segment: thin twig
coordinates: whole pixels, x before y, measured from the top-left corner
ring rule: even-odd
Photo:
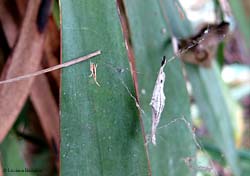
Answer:
[[[20,76],[13,78],[1,81],[0,80],[0,84],[2,84],[14,82],[30,78],[36,76],[40,75],[53,71],[67,67],[81,62],[89,59],[96,56],[101,54],[101,51],[99,50],[92,53],[82,57],[75,59],[72,60],[55,66],[51,67],[35,72],[21,76]]]

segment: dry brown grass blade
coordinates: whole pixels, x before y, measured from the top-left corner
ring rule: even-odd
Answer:
[[[25,10],[27,6],[29,0],[15,0],[15,2],[17,6],[18,11],[19,11],[21,17],[22,15],[22,18],[25,14]]]
[[[53,18],[49,18],[48,24],[47,27],[45,42],[44,49],[44,55],[46,59],[46,64],[43,64],[43,67],[51,67],[59,64],[60,59],[60,33],[57,27]],[[53,78],[53,79],[56,83],[57,87],[60,87],[60,70],[56,70],[58,71],[51,72],[50,74]]]
[[[34,80],[31,90],[31,95],[30,93],[31,100],[36,111],[37,112],[40,123],[43,130],[46,138],[49,144],[53,151],[55,146],[57,148],[55,149],[57,150],[53,152],[59,152],[59,138],[60,140],[59,133],[59,112],[58,107],[52,93],[50,89],[49,83],[45,75],[41,75]],[[55,142],[56,146],[52,143],[53,139]],[[58,155],[58,153],[55,154]]]
[[[53,52],[57,52],[54,50],[59,50],[60,45],[59,32],[57,27],[54,21],[50,17],[47,30],[45,36],[45,48],[44,55],[48,62],[48,67],[56,65],[60,64],[59,63],[59,59],[55,58],[53,54]],[[0,16],[1,20],[1,21],[5,22],[4,27],[4,31],[10,47],[13,48],[17,37],[18,37],[19,29],[20,25],[19,25],[15,22],[14,17],[12,13],[16,13],[17,12],[12,12],[7,10],[6,4],[7,3],[3,4],[4,0],[0,5],[1,12],[0,13],[4,16]],[[47,137],[48,142],[52,145],[50,136],[54,136],[54,140],[58,142],[56,143],[59,144],[59,135],[55,136],[56,135],[51,134],[51,132],[48,133],[45,131],[49,129],[45,128],[44,128],[46,137]],[[52,71],[52,75],[57,84],[57,88],[59,87],[60,79],[60,70],[53,72]],[[19,2],[18,7],[18,11],[24,15],[26,4],[23,0],[22,2]],[[52,102],[52,104],[55,103],[55,99],[50,99],[54,97],[51,94],[51,92],[49,89],[45,89],[49,91],[47,94],[50,96],[41,97],[44,98],[49,97],[49,98]],[[57,106],[55,104],[55,106],[51,106],[52,110],[55,107],[57,111],[58,120],[57,125],[58,127],[59,125],[59,118]],[[38,112],[42,108],[37,108],[38,105],[39,107],[39,102],[34,104],[35,107]],[[43,117],[38,116],[42,119],[46,118],[50,116],[41,116]],[[45,81],[46,87],[48,87],[47,83],[49,82]],[[42,127],[47,127],[49,126],[43,126],[45,125],[41,124]],[[42,79],[47,79],[43,75]],[[39,115],[42,114],[42,115],[47,113],[39,113]],[[7,23],[4,18],[8,19]],[[32,90],[31,95],[33,95],[32,92],[36,92]],[[33,88],[36,87],[33,83]],[[40,80],[41,78],[39,78],[35,80]],[[32,96],[31,99],[35,99]],[[52,119],[52,124],[54,124],[53,121]],[[60,146],[58,144],[57,148]],[[39,81],[35,81],[35,83],[37,82]],[[55,112],[54,114],[53,116],[55,116]],[[53,131],[54,127],[52,127]],[[49,104],[51,104],[50,101]],[[46,110],[46,105],[45,108]]]
[[[2,163],[0,161],[0,176],[4,176],[3,175]]]
[[[0,19],[4,32],[6,36],[6,38],[10,47],[12,48],[13,47],[18,36],[19,28],[18,24],[15,23],[15,21],[14,16],[11,15],[6,6],[6,4],[4,0],[3,0],[1,1],[0,2]]]
[[[24,19],[18,40],[12,54],[5,65],[1,79],[6,79],[31,72],[37,70],[41,60],[43,45],[43,35],[39,34],[37,30],[36,21],[37,14],[40,1],[38,0],[29,1]],[[1,98],[0,105],[0,141],[1,143],[15,121],[27,97],[31,86],[34,79],[28,79],[30,80],[21,81],[14,84],[5,84],[0,87],[0,94]]]

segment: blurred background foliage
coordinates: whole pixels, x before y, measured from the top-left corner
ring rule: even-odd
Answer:
[[[55,0],[1,0],[0,5],[0,60],[1,80],[7,79],[53,66],[71,59],[85,55],[95,50],[102,50],[102,55],[90,60],[97,65],[97,77],[100,87],[89,76],[90,62],[85,62],[69,68],[15,83],[0,85],[1,102],[0,107],[0,175],[62,175],[195,175],[246,176],[250,175],[250,35],[250,0],[194,0],[190,1],[180,0],[135,1],[121,0],[104,2],[100,0],[59,1]],[[157,134],[157,146],[146,144],[151,128],[151,108],[149,104],[162,55],[166,55],[168,59],[175,55],[181,56],[168,63],[165,69],[167,79],[165,87],[166,104]],[[220,25],[223,20],[230,24],[228,32],[223,30]],[[186,49],[186,53],[179,55],[181,50]],[[195,42],[200,41],[198,45],[190,46]],[[143,111],[138,110],[136,102]]]

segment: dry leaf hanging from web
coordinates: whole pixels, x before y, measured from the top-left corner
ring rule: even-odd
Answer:
[[[164,86],[165,78],[164,68],[166,64],[166,59],[164,55],[158,75],[153,92],[152,98],[150,104],[152,107],[152,118],[151,137],[151,141],[155,146],[156,144],[156,133],[157,127],[159,123],[162,111],[163,111],[165,104]]]

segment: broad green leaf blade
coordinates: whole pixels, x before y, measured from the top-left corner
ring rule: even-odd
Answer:
[[[244,11],[243,3],[244,2],[240,1],[229,0],[233,13],[233,14],[237,21],[236,22],[239,27],[240,30],[244,37],[245,43],[246,41],[247,48],[250,48],[250,21],[246,16],[245,12]],[[249,50],[248,53],[249,55]]]
[[[237,154],[239,157],[239,164],[241,171],[241,175],[245,176],[248,175],[249,175],[250,171],[249,164],[250,166],[250,151],[248,150],[237,150]],[[220,157],[223,155],[223,154],[220,149],[214,146],[215,145],[208,144],[208,142],[203,142],[203,146],[206,150],[213,158],[215,160],[221,164],[222,165],[226,165],[224,164],[226,163],[225,158]]]
[[[192,65],[186,63],[186,69],[188,78],[192,85],[193,91],[193,95],[201,112],[201,115],[204,120],[209,131],[215,141],[217,146],[222,150],[229,164],[235,175],[239,175],[240,171],[238,166],[237,157],[234,144],[234,137],[232,131],[230,112],[227,105],[226,100],[223,94],[222,89],[222,83],[219,77],[218,71],[215,69],[207,69]],[[167,11],[167,17],[172,19],[171,21],[174,23],[181,23],[181,28],[186,30],[179,30],[171,28],[176,38],[183,38],[183,36],[192,35],[192,30],[190,26],[186,22],[186,21],[182,23],[180,22],[183,21],[178,14],[178,9],[172,5],[172,11]],[[171,0],[166,0],[166,2],[171,2]],[[170,26],[172,27],[172,22]]]
[[[170,63],[165,67],[166,77],[165,88],[166,102],[165,106],[156,135],[157,139],[157,146],[149,145],[149,149],[150,161],[152,169],[152,175],[162,176],[163,175],[183,175],[187,176],[192,174],[189,169],[182,160],[187,157],[195,157],[195,145],[192,139],[192,134],[184,122],[178,120],[167,127],[162,127],[174,119],[184,117],[189,120],[190,116],[189,98],[186,90],[185,81],[183,77],[180,62],[176,60]],[[149,106],[154,86],[161,63],[162,56],[166,55],[169,58],[174,55],[170,44],[167,44],[170,39],[167,30],[168,26],[164,20],[158,1],[149,1],[139,0],[135,1],[125,0],[125,7],[127,14],[130,27],[131,37],[136,59],[136,63],[138,74],[141,107],[146,113],[142,115],[147,134],[150,134],[151,128],[151,107]]]
[[[223,152],[229,164],[235,175],[240,175],[240,171],[238,166],[237,157],[234,144],[233,132],[231,122],[230,113],[229,109],[227,105],[226,99],[222,91],[222,83],[219,75],[217,67],[214,62],[212,69],[198,68],[190,64],[186,64],[186,67],[189,79],[191,82],[195,98],[201,112],[201,115],[204,120],[207,127],[212,137],[216,144]]]
[[[132,82],[131,75],[127,68],[129,68],[128,60],[115,1],[91,0],[77,0],[72,1],[66,0],[61,0],[62,16],[62,57],[63,62],[89,53],[96,50],[102,50],[102,55],[80,64],[67,68],[62,71],[61,108],[61,175],[111,176],[148,175],[149,171],[142,133],[139,121],[138,114],[133,98],[129,94],[128,89],[134,96],[134,87]],[[97,80],[101,87],[99,87],[90,76],[90,62],[97,64]]]
[[[165,23],[169,26],[168,28],[171,35],[176,37],[178,36],[177,40],[178,39],[184,38],[189,36],[191,31],[192,31],[191,25],[188,20],[184,11],[178,0],[158,0],[160,8],[161,13],[164,17]],[[184,15],[184,19],[180,19],[183,18],[181,15]]]

